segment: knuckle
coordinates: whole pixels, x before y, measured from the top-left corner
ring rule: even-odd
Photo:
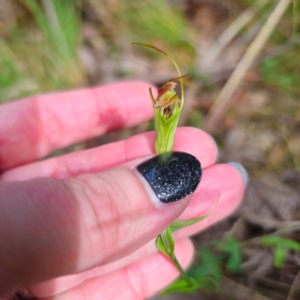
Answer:
[[[128,178],[125,180],[120,180],[120,175],[113,169],[99,174],[84,174],[72,179],[73,188],[76,192],[76,197],[79,201],[83,217],[84,226],[87,233],[91,249],[99,250],[99,245],[101,246],[102,252],[112,254],[112,249],[123,248],[130,240],[129,236],[135,236],[136,230],[134,220],[138,212],[131,198],[132,194],[127,190],[134,188],[134,183]],[[122,174],[122,177],[130,176],[129,170],[127,174]]]

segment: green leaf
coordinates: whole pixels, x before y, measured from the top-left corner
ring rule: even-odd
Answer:
[[[232,252],[226,265],[227,269],[233,272],[236,272],[240,270],[241,262],[241,252],[238,250]]]
[[[197,283],[196,282],[192,283],[187,281],[184,279],[181,278],[179,279],[173,283],[162,292],[161,291],[160,295],[164,295],[175,292],[191,292],[197,289],[198,287]]]
[[[276,246],[278,242],[279,242],[281,238],[277,236],[272,235],[270,236],[265,236],[260,239],[261,243],[266,246]]]
[[[286,248],[296,251],[300,251],[300,243],[297,242],[293,240],[280,237],[281,236],[264,236],[266,237],[262,237],[261,240],[262,244],[266,246],[276,246],[280,244]]]
[[[238,241],[234,238],[229,236],[225,240],[225,241],[218,245],[218,249],[230,256],[229,257],[226,264],[227,269],[234,272],[239,271],[241,263],[241,254],[240,245]]]
[[[266,236],[261,238],[261,243],[266,246],[273,247],[275,247],[274,256],[274,266],[278,268],[282,267],[283,264],[286,256],[286,250],[288,249],[296,251],[300,251],[300,244],[290,239],[283,238],[279,236]]]
[[[289,239],[283,239],[282,243],[285,247],[295,251],[300,251],[300,244],[297,242],[293,240]]]
[[[211,290],[215,291],[219,290],[219,282],[213,278],[209,276],[205,276],[205,277],[198,279],[197,283],[199,287],[199,289],[206,290]]]
[[[217,199],[213,205],[213,206],[209,212],[205,215],[201,216],[200,217],[188,220],[177,220],[172,223],[169,228],[170,228],[171,231],[174,232],[184,227],[192,225],[201,221],[207,218],[212,213],[216,206],[219,201],[220,197],[220,194]]]
[[[173,254],[174,252],[175,247],[175,243],[170,228],[166,228],[165,232],[166,234],[166,236],[164,236],[164,231],[161,235],[163,240],[166,246],[166,242],[168,246],[168,248],[167,248],[169,252]],[[164,238],[164,237],[166,237],[165,241]]]
[[[194,269],[190,269],[187,273],[188,275],[196,281],[199,289],[206,290],[218,290],[219,286],[218,281],[219,283],[219,279],[217,280],[211,276],[207,274],[207,270],[206,269],[204,273],[203,270],[204,269],[200,266],[199,266],[198,267]]]
[[[283,263],[284,263],[285,257],[286,252],[283,246],[279,244],[278,243],[275,249],[274,256],[274,266],[278,268],[282,267]]]
[[[159,235],[156,240],[156,245],[159,250],[165,254],[168,255],[167,249],[166,249],[162,240],[161,235]]]
[[[156,245],[160,251],[164,253],[169,256],[173,254],[174,252],[175,247],[175,243],[170,228],[168,228],[158,236],[156,241]]]
[[[197,218],[196,218],[188,220],[177,220],[172,223],[169,228],[170,228],[171,231],[174,232],[184,227],[192,225],[201,221],[205,219],[210,215],[208,214],[205,215]]]
[[[189,273],[197,282],[200,282],[204,280],[204,279],[208,277],[212,278],[217,281],[220,281],[221,277],[221,263],[218,257],[214,256],[211,252],[207,246],[203,246],[200,251],[201,255],[201,262],[200,266],[193,270],[190,270]]]

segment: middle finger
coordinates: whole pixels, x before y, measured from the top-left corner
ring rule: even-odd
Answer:
[[[19,167],[8,171],[3,174],[1,179],[5,181],[20,181],[27,180],[39,177],[49,177],[61,179],[76,176],[83,173],[96,173],[119,165],[135,159],[151,155],[155,153],[153,148],[155,132],[148,132],[134,136],[126,140],[83,151],[72,153]],[[203,169],[215,163],[217,156],[217,148],[215,143],[211,137],[206,133],[198,129],[190,127],[183,127],[177,129],[173,151],[178,151],[187,152],[193,155],[199,159]]]

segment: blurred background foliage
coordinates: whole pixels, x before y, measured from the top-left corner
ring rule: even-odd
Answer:
[[[0,0],[0,103],[46,92],[92,86],[122,80],[136,79],[149,81],[159,86],[177,74],[168,61],[155,53],[131,47],[132,41],[152,44],[169,53],[178,63],[183,73],[190,73],[186,83],[186,102],[180,125],[188,125],[206,129],[214,136],[219,146],[219,161],[236,161],[242,163],[249,172],[250,180],[243,204],[236,213],[226,220],[194,237],[195,246],[198,250],[195,264],[189,272],[203,284],[203,290],[193,294],[166,296],[162,299],[300,299],[300,257],[299,253],[300,231],[300,84],[300,32],[299,0],[147,0],[143,1],[101,0]],[[151,123],[145,123],[137,127],[110,134],[70,147],[64,151],[86,148],[124,138],[151,128]],[[272,12],[285,3],[287,7],[272,27],[270,37],[263,42],[259,51],[251,50],[251,46],[273,17]],[[241,62],[247,52],[251,52],[253,60],[236,81],[237,85],[233,88],[232,74],[241,67]],[[229,85],[231,92],[225,97],[225,92]]]

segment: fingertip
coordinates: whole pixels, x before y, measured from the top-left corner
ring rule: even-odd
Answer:
[[[248,185],[249,178],[248,177],[248,173],[244,167],[244,166],[239,163],[235,162],[227,162],[227,164],[231,166],[236,170],[237,170],[241,177],[242,177],[245,187]]]
[[[242,178],[238,171],[233,167],[227,164],[217,164],[219,165],[214,165],[203,170],[203,177],[198,189],[195,192],[187,208],[180,217],[180,219],[185,220],[193,219],[209,214],[207,218],[196,224],[176,232],[176,236],[179,237],[190,235],[196,232],[201,231],[227,217],[235,211],[241,203],[242,201],[245,190],[245,186]]]
[[[213,137],[204,131],[200,129],[192,127],[180,127],[177,129],[176,136],[174,146],[174,151],[185,151],[195,156],[199,159],[202,164],[204,168],[211,165],[215,163],[218,157],[218,147]]]
[[[231,213],[237,208],[241,201],[243,197],[245,191],[245,187],[243,179],[238,171],[233,167],[227,164],[218,164],[210,167],[204,170],[202,184],[198,190],[198,200],[202,202],[214,203],[220,195],[220,200],[218,204],[216,209],[217,211],[223,206],[223,211],[227,216]],[[222,211],[220,209],[220,214]]]

